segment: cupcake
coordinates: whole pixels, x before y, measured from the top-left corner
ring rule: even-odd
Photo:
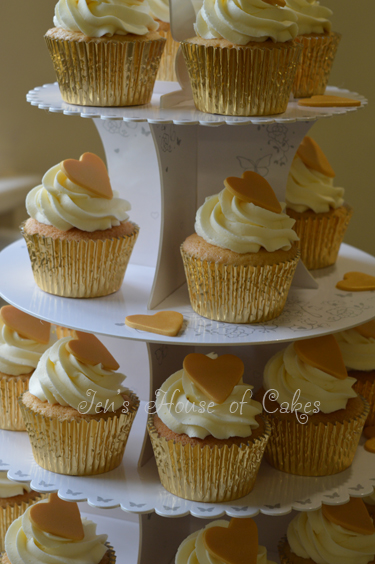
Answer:
[[[87,106],[131,106],[149,103],[165,43],[165,39],[156,32],[158,24],[148,13],[147,4],[140,0],[136,2],[129,0],[97,0],[93,2],[89,0],[71,1],[59,0],[55,6],[54,27],[46,33],[45,38],[53,63],[63,100],[69,103]]]
[[[35,318],[7,304],[0,311],[0,429],[16,431],[24,431],[25,427],[18,403],[18,398],[24,391],[28,390],[29,380],[43,353],[51,346],[52,342],[50,323]]]
[[[84,563],[97,564],[113,564],[117,561],[113,548],[106,542],[107,538],[106,534],[96,535],[96,524],[86,518],[81,517],[77,503],[64,501],[58,498],[57,494],[53,493],[46,499],[27,509],[25,513],[11,524],[7,532],[5,540],[5,553],[2,558],[2,564],[45,564],[49,563],[80,564]]]
[[[373,492],[370,496],[366,496],[363,500],[370,515],[375,522],[375,488]]]
[[[0,554],[4,549],[4,543],[6,531],[13,521],[21,516],[26,510],[30,506],[34,503],[42,499],[43,495],[31,490],[28,484],[19,482],[10,481],[7,477],[7,471],[0,471]]]
[[[335,174],[326,157],[316,142],[311,138],[306,136],[299,147],[292,163],[287,181],[286,194],[286,213],[295,220],[294,228],[300,240],[301,259],[308,269],[316,269],[331,266],[336,262],[340,247],[353,212],[352,208],[344,202],[344,188],[332,186]]]
[[[68,337],[60,339],[45,352],[30,380],[29,391],[24,393],[19,400],[22,413],[30,440],[35,461],[45,469],[61,474],[76,475],[91,475],[107,472],[119,466],[123,457],[127,441],[139,404],[138,397],[121,384],[125,376],[117,371],[119,365],[102,343],[94,335],[76,331],[76,338]]]
[[[89,298],[107,295],[117,291],[121,287],[129,259],[140,229],[128,220],[129,202],[119,198],[117,193],[113,192],[104,162],[93,153],[85,153],[79,160],[69,159],[51,168],[44,176],[41,184],[30,191],[26,199],[26,208],[30,217],[22,226],[22,231],[29,253],[35,281],[42,290],[52,294],[66,297]]]
[[[324,505],[318,510],[299,513],[289,524],[286,537],[282,539],[279,545],[280,563],[286,564],[367,564],[375,562],[375,528],[364,503],[360,498],[351,498],[348,503],[338,506],[332,506]]]
[[[267,550],[264,546],[260,546],[258,542],[258,532],[256,524],[254,520],[250,518],[232,518],[230,522],[223,520],[218,520],[211,522],[205,527],[187,537],[181,544],[178,549],[175,559],[175,564],[206,564],[210,563],[221,564],[225,564],[229,562],[234,562],[254,564],[276,564],[268,559],[267,554]]]
[[[354,386],[354,390],[368,400],[370,411],[366,423],[369,426],[375,425],[375,319],[366,324],[335,334],[337,340],[349,375],[357,380]]]
[[[148,428],[162,485],[170,492],[185,499],[203,502],[220,502],[233,500],[246,495],[252,490],[270,432],[270,427],[261,416],[262,410],[261,405],[251,399],[252,387],[243,382],[244,365],[238,357],[231,355],[215,356],[192,353],[185,357],[182,369],[172,375],[162,384],[157,394],[154,413],[149,416]]]
[[[298,31],[296,13],[285,6],[285,0],[251,0],[239,3],[232,0],[223,8],[221,0],[204,0],[203,5],[197,15],[195,27],[196,36],[181,43],[189,74],[193,93],[194,102],[198,110],[211,113],[242,116],[279,114],[286,110],[297,67],[302,45],[294,40]]]
[[[320,5],[319,0],[286,0],[287,7],[291,9],[297,17],[298,29],[298,35],[296,39],[303,47],[293,86],[293,93],[295,98],[309,97],[313,95],[321,95],[325,93],[332,66],[341,37],[340,33],[332,32],[329,19],[332,14],[332,10]]]
[[[170,26],[170,19],[169,0],[148,0],[148,3],[152,17],[156,20],[159,25],[158,30],[159,35],[166,39],[166,42],[163,54],[161,58],[160,65],[157,76],[157,80],[166,81],[177,81],[177,78],[175,70],[175,59],[179,46],[179,42],[175,41],[172,36]]]
[[[272,433],[265,452],[265,457],[270,464],[277,469],[292,474],[307,476],[325,476],[335,474],[348,468],[352,463],[369,410],[367,401],[357,395],[353,388],[356,380],[348,376],[337,342],[333,335],[328,335],[299,341],[292,343],[272,357],[267,363],[264,371],[263,388],[256,395],[256,399],[263,403],[264,415],[271,425]]]
[[[242,174],[242,178],[230,177],[224,181],[225,188],[219,194],[207,198],[196,214],[195,229],[196,233],[188,237],[182,245],[181,250],[192,308],[200,315],[214,320],[235,323],[251,323],[269,321],[282,313],[299,257],[297,244],[298,238],[293,228],[294,222],[282,210],[284,206],[279,203],[271,187],[265,179],[256,173],[248,171]]]

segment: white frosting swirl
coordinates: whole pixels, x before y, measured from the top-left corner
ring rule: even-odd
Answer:
[[[17,376],[30,373],[35,369],[42,355],[51,345],[53,341],[52,335],[48,344],[42,344],[36,341],[22,337],[15,331],[9,328],[0,317],[0,371],[6,375]]]
[[[79,541],[75,541],[53,535],[43,531],[33,524],[29,516],[31,506],[24,514],[13,522],[6,533],[5,542],[5,549],[11,564],[99,564],[108,550],[105,544],[108,535],[96,535],[96,524],[85,518],[81,518],[85,537]],[[39,503],[45,503],[49,500],[44,500]]]
[[[269,390],[276,390],[279,394],[277,401],[280,405],[285,402],[292,406],[294,394],[300,389],[298,401],[300,405],[295,411],[307,413],[311,413],[315,402],[319,401],[319,410],[326,414],[345,408],[349,399],[357,397],[356,393],[352,388],[356,380],[350,377],[339,379],[317,368],[308,365],[299,358],[292,342],[288,347],[277,353],[268,361],[264,371],[264,389]]]
[[[298,237],[292,228],[295,221],[284,213],[275,213],[239,199],[231,194],[230,190],[224,189],[219,194],[206,198],[205,202],[198,210],[196,215],[195,232],[210,244],[242,254],[247,253],[256,253],[262,247],[271,252],[281,249],[290,250],[293,241],[297,241]]]
[[[317,213],[324,213],[342,206],[344,202],[344,188],[336,187],[333,186],[333,179],[319,172],[309,168],[304,164],[300,157],[296,155],[292,163],[287,181],[286,194],[286,206],[300,213],[310,209]]]
[[[178,549],[175,559],[175,564],[224,564],[222,560],[212,557],[208,552],[204,544],[203,535],[205,530],[212,527],[219,527],[228,528],[230,522],[223,520],[217,520],[210,523],[204,528],[188,536],[181,544]],[[276,564],[267,559],[267,552],[266,548],[262,546],[258,546],[257,564]]]
[[[152,14],[154,16],[158,19],[164,22],[169,23],[170,21],[169,0],[147,0]]]
[[[333,12],[329,8],[321,6],[319,1],[315,0],[286,0],[287,6],[293,10],[297,14],[298,31],[298,35],[311,34],[320,34],[331,31],[331,24],[328,18],[332,16]]]
[[[203,5],[197,15],[195,31],[198,36],[205,39],[224,39],[234,44],[245,45],[251,41],[262,42],[270,38],[275,42],[284,42],[295,38],[298,32],[297,19],[295,12],[285,7],[274,6],[263,0],[204,0]]]
[[[62,231],[68,231],[74,227],[83,231],[90,232],[109,229],[129,219],[127,212],[131,209],[129,202],[119,198],[116,191],[112,200],[96,196],[88,190],[69,180],[62,170],[60,163],[47,171],[42,180],[42,184],[32,189],[28,194],[26,200],[26,207],[29,215],[40,223],[53,226]]]
[[[345,366],[350,370],[371,371],[375,370],[375,339],[362,336],[359,332],[354,329],[351,329],[335,334],[337,340],[344,360]]]
[[[147,4],[140,0],[59,0],[55,7],[54,26],[73,32],[80,32],[89,37],[101,37],[106,36],[134,34],[139,35],[146,35],[148,32],[157,30],[158,24],[154,20],[147,12]]]
[[[123,405],[124,400],[121,393],[129,391],[120,384],[126,378],[124,374],[104,369],[101,364],[93,366],[82,363],[72,354],[68,351],[66,346],[72,337],[66,337],[59,340],[45,352],[40,361],[30,380],[29,387],[29,392],[43,402],[47,401],[51,404],[58,404],[62,406],[69,406],[83,414],[96,414],[100,406],[109,411],[115,411]]]
[[[253,387],[241,382],[237,385],[224,403],[218,404],[213,402],[199,390],[182,369],[170,376],[162,385],[158,392],[155,404],[158,416],[169,429],[178,434],[185,434],[191,437],[202,439],[210,435],[218,439],[227,439],[231,437],[247,437],[252,434],[252,430],[260,426],[254,418],[262,412],[261,404],[251,399]]]
[[[375,506],[375,488],[373,492],[370,496],[368,496],[363,498],[363,501],[368,505]]]
[[[292,552],[302,558],[310,559],[317,564],[367,564],[373,561],[375,554],[375,534],[369,535],[363,535],[346,529],[327,520],[323,515],[321,508],[319,510],[299,513],[290,523],[287,532],[287,536]]]
[[[27,483],[17,482],[12,481],[7,478],[7,471],[0,471],[0,498],[6,499],[20,495],[23,495],[25,491],[30,493],[31,489]]]

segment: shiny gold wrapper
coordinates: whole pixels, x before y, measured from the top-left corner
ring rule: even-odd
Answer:
[[[146,104],[150,102],[156,77],[166,40],[155,33],[148,38],[131,35],[95,38],[86,38],[83,34],[66,32],[55,28],[46,33],[45,38],[53,63],[63,100],[69,103],[87,106],[129,106]]]
[[[12,502],[12,498],[9,498],[9,503],[5,503],[3,507],[0,503],[0,552],[4,550],[4,545],[5,535],[8,529],[12,522],[21,516],[28,508],[30,506],[40,501],[45,498],[45,494],[40,494],[34,491],[34,497],[17,503]]]
[[[348,468],[353,460],[369,410],[368,402],[362,398],[363,410],[356,415],[350,416],[342,422],[336,421],[329,423],[313,423],[309,421],[305,424],[300,423],[296,417],[289,419],[279,418],[274,414],[263,412],[264,417],[270,422],[272,432],[265,451],[265,458],[271,465],[278,470],[292,474],[303,476],[326,476],[338,473]]]
[[[293,86],[293,94],[295,98],[309,97],[313,95],[321,95],[325,93],[326,88],[335,56],[341,37],[339,33],[332,32],[320,35],[300,35],[295,40],[300,42],[303,48],[297,69]]]
[[[170,24],[156,20],[159,21],[159,28],[157,31],[159,35],[166,39],[165,47],[164,49],[156,79],[162,81],[177,81],[177,78],[175,70],[175,60],[178,49],[180,44],[173,39],[170,29]]]
[[[280,315],[284,307],[293,277],[299,258],[299,253],[292,259],[278,264],[259,266],[226,265],[198,259],[188,254],[181,248],[191,305],[195,312],[204,317],[218,321],[233,323],[252,323],[268,321]]]
[[[56,326],[56,334],[58,339],[64,338],[69,336],[74,337],[76,333],[75,330],[60,326]]]
[[[62,239],[55,239],[36,234],[30,235],[20,226],[27,245],[34,277],[36,283],[43,291],[60,296],[74,298],[90,298],[108,295],[119,290],[123,281],[128,263],[140,229],[136,225],[134,231],[131,235],[116,238],[101,240],[83,240],[79,241]]]
[[[226,444],[221,447],[215,446],[184,445],[160,436],[154,426],[152,415],[148,421],[148,429],[155,457],[161,483],[165,489],[175,495],[188,500],[204,502],[221,502],[235,500],[248,494],[253,488],[267,442],[270,435],[270,426],[266,421],[264,433],[255,438],[253,442],[243,444],[239,448],[235,443],[229,448]]]
[[[290,545],[289,544],[286,536],[284,536],[280,541],[278,545],[278,549],[280,560],[280,564],[297,564],[298,561],[301,564],[302,561],[309,562],[309,560],[303,559],[298,557],[298,556],[291,553]],[[293,562],[293,556],[297,558],[299,560]]]
[[[375,425],[375,373],[374,371],[372,379],[367,379],[365,378],[356,380],[358,381],[354,384],[353,389],[360,395],[366,399],[369,404],[369,413],[366,422],[366,426],[371,426]],[[352,375],[349,371],[349,376]],[[354,375],[353,373],[353,377],[357,377]]]
[[[301,259],[305,266],[310,270],[324,268],[335,264],[344,236],[353,213],[353,208],[346,204],[337,209],[327,213],[314,214],[313,212],[306,214],[300,214],[287,207],[286,213],[297,221],[293,227],[300,239],[298,243],[301,254]]]
[[[0,429],[15,431],[25,431],[26,429],[18,402],[19,396],[28,390],[30,377],[32,373],[18,376],[10,376],[0,373]]]
[[[129,393],[132,404],[128,409],[128,413],[114,414],[107,413],[107,417],[100,417],[96,419],[84,420],[60,420],[56,418],[48,418],[28,408],[22,401],[22,395],[19,402],[32,448],[35,462],[45,469],[59,474],[72,475],[92,475],[104,473],[114,469],[121,464],[130,431],[139,406],[139,399],[135,394]]]
[[[275,44],[271,41],[260,43],[253,42],[243,46],[225,46],[207,41],[207,45],[202,42],[191,40],[180,43],[186,61],[193,93],[194,103],[198,110],[209,113],[240,116],[280,114],[286,110],[296,71],[302,45],[294,41]]]

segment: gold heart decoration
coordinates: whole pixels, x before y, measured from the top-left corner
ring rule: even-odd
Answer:
[[[322,505],[322,512],[324,517],[329,521],[346,529],[362,535],[371,535],[375,533],[375,527],[364,502],[361,498],[357,498],[351,497],[348,503],[341,505]]]
[[[56,493],[50,494],[48,502],[41,502],[36,504],[31,507],[29,515],[31,520],[34,525],[44,532],[69,540],[78,541],[84,539],[84,531],[77,503],[73,502],[67,502],[60,499]]]
[[[343,379],[347,378],[347,372],[337,340],[332,334],[324,336],[301,340],[294,342],[294,348],[296,353],[301,360],[307,364],[335,377],[338,379]]]
[[[247,202],[276,213],[282,213],[282,208],[272,188],[266,179],[257,173],[252,171],[245,171],[241,178],[237,177],[229,177],[225,179],[224,184],[227,189],[235,196],[241,200]]]
[[[206,549],[212,557],[225,564],[256,564],[258,553],[258,531],[254,520],[250,518],[232,518],[228,528],[220,527],[211,527],[206,529],[203,534],[203,541]]]
[[[30,315],[25,313],[10,305],[6,305],[1,308],[0,315],[5,325],[12,330],[17,332],[21,337],[36,341],[37,342],[43,344],[48,344],[50,339],[50,330],[51,324],[48,322],[40,320]]]
[[[352,271],[344,274],[343,279],[336,284],[336,288],[345,291],[353,292],[356,291],[375,291],[375,277],[364,273],[355,271]]]
[[[366,338],[371,338],[375,339],[375,319],[354,328],[360,335]]]
[[[365,450],[371,453],[375,453],[375,437],[372,437],[366,441],[364,446]]]
[[[356,107],[361,106],[361,101],[338,96],[324,95],[315,95],[309,98],[305,98],[298,100],[298,106],[317,107]]]
[[[181,313],[173,311],[162,311],[152,315],[144,315],[140,314],[127,316],[125,320],[125,324],[130,327],[136,329],[171,337],[178,335],[183,323],[183,316]]]
[[[71,339],[66,346],[67,350],[81,362],[88,365],[93,366],[100,364],[106,369],[115,371],[119,369],[119,365],[112,355],[100,340],[94,335],[90,333],[86,333],[79,331],[75,332],[76,337]]]
[[[114,198],[106,166],[100,157],[92,153],[84,153],[79,160],[71,159],[64,160],[61,165],[63,171],[69,180],[88,190],[95,195],[103,198],[110,199]]]
[[[234,387],[238,384],[242,377],[244,372],[244,365],[241,359],[234,355],[229,354],[223,355],[215,359],[213,359],[201,353],[191,353],[185,357],[183,364],[184,371],[189,378],[203,394],[215,403],[220,404],[224,403],[231,394]]]
[[[297,154],[305,165],[309,168],[316,171],[321,173],[326,176],[330,178],[335,178],[335,173],[332,168],[323,152],[317,143],[310,137],[306,136],[303,140],[298,149]]]

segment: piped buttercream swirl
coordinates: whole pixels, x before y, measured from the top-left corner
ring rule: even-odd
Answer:
[[[109,229],[129,219],[127,212],[131,209],[129,202],[119,198],[115,191],[112,200],[97,196],[87,189],[69,180],[62,169],[60,163],[47,171],[42,180],[42,184],[32,189],[28,194],[26,200],[26,207],[29,215],[40,223],[53,226],[62,231],[68,231],[74,227],[83,231],[90,232]]]
[[[334,334],[337,340],[344,360],[345,366],[350,370],[371,371],[375,370],[375,339],[371,337],[368,338],[363,336],[357,331],[354,328]]]
[[[297,354],[292,342],[288,347],[277,353],[267,362],[264,372],[264,389],[269,390],[277,390],[278,394],[277,402],[281,404],[285,402],[291,407],[296,393],[300,394],[298,398],[299,407],[294,408],[298,412],[307,414],[312,412],[315,403],[319,401],[318,410],[326,414],[345,408],[349,399],[358,397],[352,387],[356,381],[354,378],[348,377],[341,380],[329,374],[302,361]]]
[[[169,23],[170,19],[169,0],[147,0],[152,14],[154,16],[158,19],[164,22]]]
[[[143,0],[59,0],[55,7],[54,23],[55,27],[61,28],[71,32],[82,32],[85,36],[94,38],[106,36],[134,34],[137,35],[145,35],[150,32],[157,30],[158,26],[157,22],[149,15],[147,5]]]
[[[262,42],[270,38],[275,42],[283,42],[293,39],[298,33],[297,16],[294,11],[287,8],[271,4],[263,0],[204,0],[202,8],[198,12],[195,27],[196,34],[203,39],[224,39],[234,44],[245,45],[251,41]]]
[[[316,0],[286,0],[287,6],[294,11],[297,17],[298,29],[298,35],[313,34],[320,34],[331,31],[331,24],[328,18],[332,16],[333,12],[328,8],[320,5],[320,2]]]
[[[344,188],[337,187],[333,186],[333,179],[328,177],[320,172],[309,168],[305,165],[300,157],[296,155],[292,163],[287,181],[286,194],[286,201],[287,207],[292,209],[297,212],[301,213],[309,209],[317,213],[325,213],[332,209],[336,209],[344,204]]]
[[[324,517],[320,508],[319,510],[299,513],[290,523],[287,532],[287,536],[292,552],[301,558],[310,559],[317,564],[367,564],[373,561],[375,554],[375,534],[369,535],[365,535],[353,532],[331,522]]]
[[[17,482],[12,481],[7,478],[7,471],[0,471],[0,498],[6,499],[20,495],[24,494],[25,491],[30,493],[31,489],[27,483]]]
[[[257,253],[261,247],[271,252],[278,250],[289,250],[293,242],[298,240],[298,236],[292,228],[295,221],[284,213],[278,214],[242,200],[235,196],[229,190],[225,189],[218,194],[207,198],[205,202],[198,210],[196,215],[195,232],[210,244],[242,254],[247,253]]]

